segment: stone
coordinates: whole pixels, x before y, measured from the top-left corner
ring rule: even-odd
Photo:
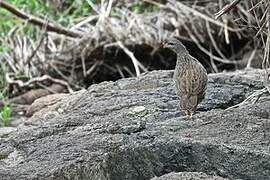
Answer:
[[[225,180],[228,178],[223,178],[218,176],[214,176],[208,175],[204,173],[200,172],[177,172],[179,173],[172,172],[159,177],[152,178],[151,180]]]
[[[200,172],[206,175],[232,179],[268,179],[270,175],[269,122],[270,112],[270,100],[226,110],[225,109],[242,101],[256,90],[263,88],[263,70],[250,70],[230,73],[210,74],[206,97],[200,105],[199,110],[192,119],[185,117],[178,109],[178,99],[175,93],[172,79],[173,71],[156,71],[150,72],[138,78],[132,78],[122,79],[115,82],[105,82],[91,86],[87,90],[64,96],[60,99],[36,112],[27,122],[19,128],[0,138],[0,176],[3,180],[8,179],[71,179],[116,180],[147,180],[174,172],[182,173],[193,172]],[[134,113],[133,110],[143,105],[144,110]],[[57,112],[59,108],[64,110]]]
[[[0,137],[2,137],[6,136],[12,132],[17,130],[17,128],[13,127],[0,127]]]

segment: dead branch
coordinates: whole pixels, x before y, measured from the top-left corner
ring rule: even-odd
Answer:
[[[13,106],[16,107],[20,105],[28,105],[32,104],[35,100],[41,97],[48,96],[46,95],[57,93],[62,93],[66,88],[63,86],[59,84],[52,84],[51,86],[44,88],[34,89],[29,91],[25,93],[10,99],[9,101],[8,99],[8,103]],[[4,101],[0,99],[0,108],[2,108],[5,104],[5,102]]]
[[[18,17],[22,19],[26,20],[31,23],[40,27],[45,27],[46,30],[58,33],[58,34],[62,34],[70,37],[77,38],[82,37],[82,34],[66,29],[66,28],[59,25],[54,24],[51,22],[47,22],[39,18],[29,14],[27,14],[14,6],[2,0],[0,0],[0,6]]]
[[[36,48],[34,49],[29,57],[26,61],[27,64],[29,64],[29,63],[33,57],[37,54],[37,52],[41,46],[44,40],[46,32],[45,27],[47,26],[48,22],[47,20],[46,23],[44,27],[43,26],[43,31],[41,35],[40,39],[37,44]]]
[[[235,0],[233,1],[229,4],[223,7],[220,11],[215,14],[215,19],[217,19],[222,16],[222,15],[226,13],[235,7],[241,0]]]
[[[188,13],[192,13],[196,16],[198,16],[203,19],[216,25],[221,27],[228,28],[228,30],[235,32],[235,31],[239,31],[239,29],[236,29],[229,27],[225,24],[210,17],[205,14],[202,13],[193,8],[189,7],[186,5],[180,2],[177,3],[179,4],[177,4],[179,8],[185,10],[182,12]],[[174,4],[172,0],[168,0],[173,4]]]
[[[267,17],[268,26],[267,28],[268,32],[265,48],[264,57],[262,65],[263,69],[264,67],[265,73],[264,84],[269,93],[270,93],[270,74],[268,69],[270,66],[270,49],[269,51],[270,47],[270,23],[269,25],[270,21],[270,6],[268,6],[267,13],[268,14]]]
[[[12,80],[9,75],[9,73],[6,73],[5,77],[8,84],[13,84],[17,85],[22,88],[23,87],[29,87],[31,84],[44,81],[48,80],[55,83],[62,85],[66,87],[70,93],[73,92],[73,91],[69,84],[66,82],[62,80],[53,78],[52,77],[48,75],[44,75],[41,77],[37,77],[30,80],[26,82],[24,82],[20,80]]]
[[[230,64],[237,65],[244,62],[241,61],[243,54],[254,48],[254,43],[257,39],[259,49],[265,47],[267,31],[266,14],[267,16],[265,3],[255,3],[253,6],[252,1],[243,1],[237,5],[238,11],[227,11],[226,18],[216,20],[213,14],[219,7],[224,7],[226,3],[223,1],[215,1],[211,0],[204,3],[200,3],[196,1],[176,1],[170,0],[165,4],[161,4],[154,0],[142,0],[159,7],[158,11],[148,14],[139,14],[134,12],[124,4],[121,7],[112,5],[120,1],[107,0],[97,5],[88,0],[89,4],[96,13],[81,19],[72,27],[69,30],[82,33],[83,37],[79,39],[66,36],[55,36],[49,33],[44,39],[41,45],[45,48],[39,48],[42,38],[39,38],[34,42],[26,36],[13,35],[10,39],[9,35],[3,43],[13,52],[3,52],[3,61],[8,67],[8,71],[15,77],[22,74],[30,79],[33,77],[40,77],[46,72],[56,72],[58,76],[73,87],[79,84],[78,79],[84,78],[91,79],[95,79],[98,73],[104,68],[113,73],[118,73],[119,76],[124,77],[127,73],[130,77],[147,70],[144,66],[148,63],[143,59],[135,59],[134,54],[129,47],[135,44],[149,47],[153,49],[152,56],[159,45],[160,41],[176,35],[181,39],[194,44],[206,55],[215,72],[218,72],[220,67],[225,64]],[[119,64],[121,67],[109,63],[103,60],[106,54],[115,53],[115,58],[119,50],[123,50],[131,60],[133,64]],[[224,45],[229,43],[232,44],[238,40],[244,40],[248,40],[248,43],[239,50],[235,51],[234,45],[229,45],[231,49],[224,49]],[[253,37],[257,31],[262,38]],[[32,59],[28,66],[24,66],[30,61],[26,59]],[[236,21],[233,17],[239,17]],[[121,42],[122,47],[117,43]],[[110,43],[114,48],[110,48]]]
[[[47,87],[44,90],[43,88],[35,89],[29,91],[23,94],[13,98],[9,100],[9,103],[14,104],[22,104],[24,105],[33,103],[35,100],[41,97],[43,97],[50,94],[57,93],[62,93],[65,88],[65,87],[59,84],[52,84],[51,86]]]
[[[119,41],[117,42],[120,48],[123,49],[123,50],[131,59],[135,69],[136,75],[137,77],[140,76],[140,71],[138,63],[138,61],[135,57],[133,53],[125,47],[121,41]]]
[[[226,109],[226,111],[231,109],[243,106],[249,104],[253,104],[257,103],[261,96],[264,95],[269,95],[269,93],[267,89],[268,88],[264,88],[256,91],[245,99],[244,101],[240,103],[230,107]]]

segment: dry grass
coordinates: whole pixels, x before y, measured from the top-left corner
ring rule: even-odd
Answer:
[[[183,41],[193,43],[205,54],[209,57],[207,63],[211,65],[213,71],[218,73],[220,65],[225,64],[237,65],[243,62],[243,56],[249,52],[253,52],[260,50],[264,50],[264,60],[262,64],[265,69],[269,68],[270,15],[269,11],[269,1],[265,0],[242,1],[232,10],[217,20],[214,15],[230,1],[218,1],[214,0],[202,1],[177,1],[169,0],[164,4],[150,0],[143,0],[158,7],[159,10],[151,13],[139,14],[136,13],[119,1],[120,5],[112,0],[102,0],[100,6],[97,6],[88,1],[90,6],[97,12],[93,15],[82,19],[75,25],[69,29],[83,34],[83,38],[73,38],[41,30],[36,35],[36,42],[20,33],[21,26],[16,27],[10,32],[8,36],[0,40],[9,50],[4,52],[1,56],[1,64],[7,66],[7,71],[6,76],[10,84],[14,83],[18,78],[25,83],[33,78],[41,77],[44,75],[49,75],[62,80],[69,84],[71,88],[76,89],[81,88],[81,79],[87,78],[90,79],[99,72],[101,66],[105,66],[108,71],[117,72],[122,78],[126,74],[137,76],[148,70],[145,66],[143,59],[139,59],[134,55],[133,50],[134,45],[145,45],[149,46],[153,49],[149,54],[158,53],[161,41],[172,36],[179,36]],[[107,51],[111,51],[113,47],[116,54],[120,50],[130,57],[130,61],[133,66],[129,67],[117,64],[108,65],[104,59]],[[270,91],[269,80],[269,73],[267,71],[266,86]],[[255,57],[254,53],[248,57],[250,63]],[[240,45],[236,44],[239,42],[245,42]]]

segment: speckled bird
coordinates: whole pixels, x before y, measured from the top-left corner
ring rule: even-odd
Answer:
[[[196,111],[198,105],[204,98],[208,79],[206,70],[200,62],[189,54],[184,45],[176,38],[172,38],[165,42],[164,41],[163,47],[168,48],[175,52],[177,56],[177,61],[174,74],[174,80],[176,89],[176,93],[180,99],[180,109],[184,111],[188,116],[192,116]]]

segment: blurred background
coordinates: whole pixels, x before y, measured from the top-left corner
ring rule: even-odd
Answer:
[[[71,92],[86,88],[93,84],[105,81],[113,81],[122,78],[139,76],[143,73],[155,70],[173,70],[176,62],[175,54],[169,50],[161,47],[162,42],[171,37],[178,37],[187,48],[191,55],[198,59],[205,67],[209,73],[214,73],[249,68],[262,68],[267,69],[269,65],[269,50],[270,14],[269,1],[265,0],[180,0],[13,0],[5,1],[0,1],[0,99],[1,125],[6,126],[10,124],[10,118],[12,114],[24,114],[28,106],[37,98],[53,93],[60,93]],[[223,15],[217,18],[218,12],[231,3],[235,3]]]

